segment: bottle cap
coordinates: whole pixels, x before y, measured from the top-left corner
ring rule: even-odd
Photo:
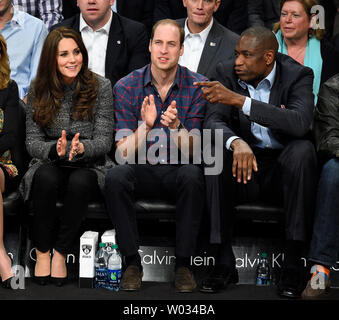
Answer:
[[[267,258],[267,253],[265,252],[264,251],[261,255],[262,258]]]

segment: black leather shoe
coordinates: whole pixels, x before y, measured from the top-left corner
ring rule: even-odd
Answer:
[[[304,278],[303,273],[300,267],[283,267],[277,286],[278,290],[278,294],[283,297],[295,299],[301,298],[301,294],[305,286],[304,283]]]
[[[227,268],[227,267],[222,270],[218,268],[215,269],[209,276],[209,277],[202,281],[201,288],[200,286],[200,291],[206,293],[216,293],[227,288],[228,285],[234,283],[232,284],[238,283],[239,279],[238,272],[235,268]]]
[[[46,276],[37,276],[33,275],[33,281],[39,285],[43,286],[47,285],[50,281],[50,275]]]
[[[1,284],[2,288],[11,289],[12,289],[11,282],[11,281],[13,277],[11,277],[7,279],[6,280],[1,282]]]
[[[67,283],[67,277],[60,278],[56,277],[52,277],[51,275],[50,280],[50,282],[54,284],[58,287],[61,287]]]

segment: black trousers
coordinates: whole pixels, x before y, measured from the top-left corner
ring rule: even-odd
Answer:
[[[232,238],[233,224],[234,224],[233,207],[238,204],[262,199],[273,204],[282,204],[285,214],[285,240],[300,241],[305,242],[309,241],[314,210],[314,202],[318,180],[317,161],[314,145],[309,141],[305,140],[293,140],[281,150],[270,150],[257,148],[253,149],[258,165],[258,172],[253,174],[251,180],[246,184],[238,183],[232,174],[233,153],[226,150],[224,154],[224,166],[221,175],[206,176],[207,206],[210,210],[211,218],[211,228],[210,243],[230,243]]]
[[[196,243],[205,202],[204,176],[201,168],[194,165],[131,165],[126,164],[117,166],[111,169],[106,176],[105,187],[105,195],[108,211],[113,223],[116,227],[117,239],[121,253],[125,256],[131,256],[138,253],[139,241],[134,203],[136,198],[142,196],[176,200],[176,255],[182,257],[188,257],[193,254],[196,247]]]
[[[90,169],[84,168],[65,168],[52,164],[45,164],[38,168],[34,176],[32,190],[32,196],[34,213],[33,230],[33,240],[36,247],[40,252],[45,252],[54,248],[62,254],[68,253],[77,237],[81,224],[83,218],[86,214],[89,201],[97,198],[100,194],[96,173]],[[59,198],[63,198],[64,206],[62,210],[56,210],[56,203]]]

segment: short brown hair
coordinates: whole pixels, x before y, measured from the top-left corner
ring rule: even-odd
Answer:
[[[154,25],[152,29],[151,36],[151,40],[153,40],[155,32],[155,31],[159,25],[163,25],[168,24],[172,25],[178,28],[180,36],[180,46],[182,46],[184,42],[185,34],[184,28],[176,21],[171,19],[164,19],[157,21]]]

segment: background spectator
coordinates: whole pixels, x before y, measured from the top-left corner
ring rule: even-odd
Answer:
[[[62,11],[62,0],[13,0],[13,4],[18,10],[22,10],[27,13],[32,15],[42,20],[46,26],[48,30],[55,24],[59,23],[63,20]]]
[[[19,88],[19,97],[25,100],[29,86],[37,71],[41,50],[45,39],[48,33],[47,29],[41,20],[21,11],[19,11],[12,6],[11,0],[4,0],[0,2],[0,11],[2,12],[2,16],[0,16],[0,31],[7,43],[7,50],[10,62],[11,74],[11,78],[16,81]]]

